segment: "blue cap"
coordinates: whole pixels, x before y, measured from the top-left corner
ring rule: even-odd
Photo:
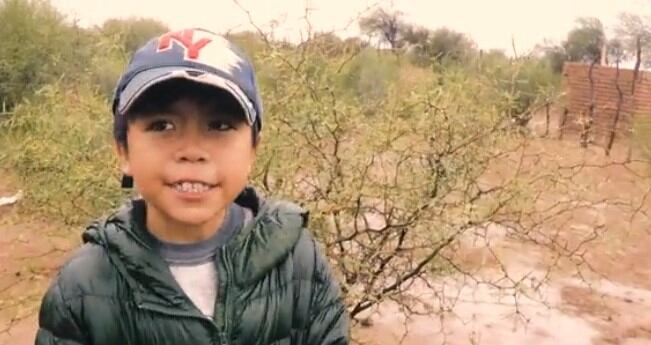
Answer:
[[[112,110],[115,116],[123,116],[140,96],[151,87],[161,82],[173,79],[184,79],[216,87],[231,94],[243,108],[248,124],[260,131],[262,124],[262,104],[252,63],[242,51],[224,37],[202,29],[187,29],[164,34],[149,41],[135,53],[117,85],[114,95]]]

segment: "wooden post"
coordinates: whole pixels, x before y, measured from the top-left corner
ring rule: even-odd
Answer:
[[[592,128],[593,122],[595,117],[596,101],[596,96],[594,76],[593,77],[594,68],[598,61],[595,59],[591,64],[589,70],[588,76],[590,84],[590,102],[587,115],[587,119],[582,119],[582,129],[580,137],[580,143],[582,148],[587,148],[591,140]]]
[[[544,137],[548,137],[549,136],[550,124],[550,107],[551,107],[549,102],[548,101],[545,105],[545,130]]]
[[[607,146],[605,152],[607,156],[609,156],[615,139],[617,127],[620,118],[622,105],[623,105],[624,95],[619,84],[620,71],[619,66],[619,60],[616,66],[616,71],[615,82],[618,95],[616,111],[610,130]]]
[[[564,135],[565,129],[566,124],[569,111],[570,110],[566,107],[564,107],[561,118],[559,126],[559,135],[558,139],[561,140],[562,140]]]

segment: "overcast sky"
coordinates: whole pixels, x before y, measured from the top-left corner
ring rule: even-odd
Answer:
[[[406,20],[432,28],[444,26],[466,33],[474,39],[482,49],[501,49],[511,52],[511,40],[514,38],[519,55],[526,52],[546,39],[559,43],[574,25],[577,17],[587,16],[598,17],[609,29],[616,23],[618,13],[624,11],[651,16],[651,0],[392,0],[239,0],[240,5],[249,11],[255,24],[268,29],[271,22],[277,21],[276,35],[298,40],[306,31],[305,8],[309,8],[310,22],[314,30],[325,31],[333,30],[344,36],[356,35],[359,31],[354,19],[370,7],[377,6],[402,11]],[[245,12],[232,0],[184,0],[180,1],[144,0],[51,0],[52,4],[71,19],[76,19],[83,26],[100,24],[108,18],[138,16],[156,18],[166,23],[173,29],[188,27],[202,27],[219,32],[249,29],[249,21]]]

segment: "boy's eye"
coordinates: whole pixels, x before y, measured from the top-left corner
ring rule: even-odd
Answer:
[[[147,129],[151,131],[166,131],[174,129],[174,125],[172,122],[165,120],[157,120],[152,122],[148,125]]]
[[[212,130],[222,131],[226,131],[232,129],[233,127],[231,124],[223,121],[211,121],[209,124],[209,128]]]

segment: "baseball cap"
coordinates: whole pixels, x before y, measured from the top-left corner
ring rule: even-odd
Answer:
[[[169,32],[152,39],[136,51],[115,89],[112,108],[114,116],[124,116],[137,99],[153,86],[172,79],[184,79],[211,86],[227,92],[234,97],[243,108],[247,123],[259,131],[262,126],[262,104],[252,63],[242,51],[224,37],[204,29],[196,28]]]
[[[118,82],[113,97],[112,110],[115,117],[125,116],[135,101],[154,85],[173,79],[184,79],[211,86],[229,93],[241,105],[248,123],[256,133],[261,130],[263,109],[253,66],[248,57],[237,47],[222,36],[201,28],[195,28],[169,32],[152,39],[136,51]],[[130,188],[134,185],[132,177],[125,175],[122,180],[122,188]]]

